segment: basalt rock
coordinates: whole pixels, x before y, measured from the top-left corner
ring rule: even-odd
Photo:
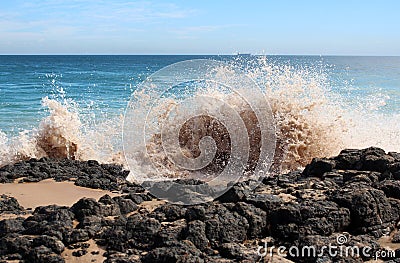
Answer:
[[[4,236],[10,233],[19,233],[25,230],[24,225],[23,227],[24,218],[20,217],[19,218],[9,219],[4,219],[0,221],[0,237]]]
[[[389,230],[394,227],[394,222],[399,216],[394,214],[389,200],[382,191],[372,188],[361,183],[354,183],[342,189],[334,191],[330,197],[330,199],[341,206],[349,209],[351,214],[351,225],[350,229],[356,234],[362,234],[369,233],[378,236],[382,236]]]
[[[126,229],[129,239],[131,239],[132,245],[137,248],[141,248],[144,249],[152,247],[157,240],[156,239],[161,228],[161,225],[159,221],[153,218],[145,217],[137,214],[129,217],[126,224]]]
[[[1,195],[0,196],[0,214],[20,214],[24,212],[24,208],[23,207],[19,205],[18,200],[13,197],[11,197],[3,194]]]
[[[28,262],[37,263],[47,262],[52,263],[62,263],[66,261],[59,255],[55,253],[49,248],[46,248],[48,247],[41,245],[43,246],[36,247],[31,250],[27,256],[27,258]]]
[[[176,242],[171,242],[168,246],[156,248],[152,250],[140,259],[144,263],[149,263],[158,262],[162,263],[177,262],[187,262],[200,263],[207,262],[205,259],[206,256],[199,250],[189,241],[183,241],[179,242],[175,241]]]
[[[97,161],[91,160],[85,162],[66,159],[61,159],[42,158],[38,160],[33,158],[27,161],[24,161],[11,165],[0,167],[0,183],[9,183],[14,181],[15,179],[22,178],[22,182],[36,182],[51,178],[57,181],[67,181],[75,178],[75,185],[91,188],[108,190],[113,191],[121,191],[130,192],[143,191],[141,187],[125,180],[129,173],[129,171],[123,170],[123,167],[119,165],[109,164],[99,164]]]
[[[226,242],[242,242],[246,239],[249,226],[247,219],[236,212],[231,212],[224,206],[220,204],[212,204],[207,208],[206,213],[206,218],[205,222],[206,226],[206,235],[212,246],[215,245]]]
[[[319,249],[330,244],[338,245],[339,236],[345,236],[344,246],[371,247],[371,254],[385,248],[379,244],[379,237],[390,234],[392,243],[400,242],[398,231],[400,216],[400,153],[386,153],[376,147],[360,150],[344,150],[336,157],[314,159],[304,170],[263,178],[260,182],[251,180],[236,183],[225,193],[215,200],[197,205],[186,206],[162,202],[151,208],[158,194],[150,193],[139,186],[125,181],[126,173],[120,166],[99,164],[95,161],[82,162],[73,160],[34,159],[0,168],[0,182],[10,182],[22,177],[31,182],[51,178],[60,181],[75,178],[78,185],[115,191],[121,194],[115,197],[104,195],[100,199],[82,198],[71,207],[53,205],[38,207],[28,217],[22,217],[24,213],[30,213],[20,206],[15,198],[2,195],[0,199],[0,212],[12,217],[0,220],[0,261],[20,260],[26,262],[64,262],[61,254],[65,246],[74,250],[72,254],[78,258],[88,253],[87,241],[93,240],[105,250],[106,262],[255,262],[268,260],[257,255],[257,247],[262,243],[277,247],[283,245],[287,247],[295,246],[300,249],[312,246]],[[297,262],[363,262],[371,259],[368,255],[352,256],[331,255],[325,252],[318,256],[304,256],[288,255],[287,259]],[[171,186],[171,181],[152,184],[156,189],[170,193],[189,185],[204,193],[213,194],[213,190],[199,180],[174,180],[178,187]],[[175,192],[177,200],[195,200],[192,192]],[[387,262],[396,262],[397,258],[382,258]]]
[[[57,254],[61,254],[64,251],[65,247],[63,242],[54,237],[43,235],[33,239],[33,247],[36,247],[44,245],[45,247],[50,248],[53,252]]]
[[[270,232],[269,225],[269,220],[267,212],[261,209],[254,206],[255,205],[244,203],[245,202],[240,202],[233,206],[232,210],[237,212],[240,215],[246,218],[249,224],[249,226],[247,234],[248,238],[254,239],[259,237],[260,238],[266,236]]]
[[[45,235],[54,236],[61,239],[71,230],[73,226],[73,222],[72,222],[74,215],[70,212],[68,207],[57,206],[55,205],[46,206],[38,207],[34,210],[33,214],[24,221],[23,225],[26,229],[22,233],[29,235]]]
[[[337,163],[333,160],[326,159],[314,158],[311,163],[306,166],[303,172],[304,175],[309,176],[322,177],[323,174],[327,172],[331,172],[335,167]]]
[[[197,220],[188,223],[187,227],[184,232],[183,234],[184,238],[192,242],[196,247],[202,251],[206,251],[209,247],[210,245],[209,241],[206,236],[206,225],[204,222]]]
[[[387,197],[391,197],[400,200],[400,181],[390,180],[385,180],[378,185],[378,189],[382,190],[385,194]]]

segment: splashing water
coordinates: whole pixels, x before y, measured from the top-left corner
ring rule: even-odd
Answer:
[[[275,119],[277,143],[273,168],[277,171],[295,170],[302,167],[315,157],[331,156],[337,154],[342,148],[359,148],[373,146],[381,147],[388,151],[400,151],[400,115],[396,113],[389,114],[377,112],[377,108],[385,104],[387,97],[378,95],[366,98],[353,98],[349,104],[343,94],[336,93],[331,89],[326,73],[319,68],[304,68],[270,62],[263,57],[255,62],[246,64],[241,61],[229,62],[239,66],[261,86],[268,100]],[[56,158],[67,158],[81,160],[95,159],[101,162],[112,162],[123,163],[124,159],[120,149],[122,118],[110,119],[94,126],[83,123],[76,104],[65,100],[61,102],[45,97],[42,102],[43,107],[48,108],[49,115],[43,119],[37,129],[21,132],[18,136],[10,138],[0,131],[0,166],[31,158],[40,158],[46,156]],[[217,171],[221,163],[226,162],[229,154],[230,142],[223,127],[216,122],[206,118],[200,119],[182,125],[179,135],[180,146],[188,157],[198,156],[200,139],[206,135],[219,134],[211,137],[216,141],[218,157],[211,163]],[[234,94],[210,87],[196,92],[191,96],[208,96],[229,102],[244,119],[246,127],[256,127],[256,121],[249,106],[244,104]],[[187,177],[188,171],[176,169],[165,154],[159,139],[160,135],[155,132],[148,144],[146,149],[155,163],[164,168],[163,172],[168,177]],[[159,115],[165,117],[169,113],[171,106],[179,103],[179,99],[168,97],[158,102]],[[257,159],[257,152],[250,152],[250,166],[252,158]],[[146,105],[146,94],[137,97]],[[176,118],[191,119],[182,112]],[[258,145],[257,136],[251,141],[252,145]],[[144,154],[142,149],[137,154],[138,158]],[[137,165],[145,167],[139,160]],[[221,110],[215,108],[215,113]]]
[[[8,139],[6,135],[0,131],[0,166],[32,158],[37,158],[48,157],[60,159],[65,158],[69,159],[84,160],[94,159],[104,163],[111,162],[120,164],[122,161],[121,153],[116,151],[114,146],[106,142],[110,142],[109,135],[117,137],[117,125],[115,121],[104,123],[91,129],[83,125],[77,111],[77,106],[72,100],[65,100],[61,102],[45,97],[42,101],[42,106],[48,109],[49,115],[41,121],[38,128],[33,130],[20,132],[18,136]],[[103,125],[107,125],[107,130],[103,129]]]

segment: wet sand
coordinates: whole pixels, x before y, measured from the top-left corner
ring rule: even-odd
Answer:
[[[86,188],[74,185],[74,182],[55,182],[52,178],[35,183],[20,183],[0,184],[0,193],[15,197],[18,201],[25,209],[54,204],[62,206],[71,206],[79,200],[84,197],[97,199],[106,194],[112,197],[119,195],[109,191]]]

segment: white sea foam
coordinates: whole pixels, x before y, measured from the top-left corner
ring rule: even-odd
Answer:
[[[381,147],[387,151],[400,151],[400,113],[382,113],[377,110],[390,98],[379,95],[352,101],[336,93],[331,89],[325,73],[321,68],[299,68],[269,62],[264,57],[256,62],[244,67],[244,71],[258,82],[268,99],[274,115],[277,129],[277,146],[274,169],[279,170],[292,170],[302,167],[315,157],[319,157],[337,155],[342,148],[362,148],[372,146]],[[81,160],[96,159],[101,162],[112,162],[123,163],[124,159],[121,150],[121,135],[122,117],[109,119],[97,125],[88,125],[94,122],[82,122],[77,104],[64,100],[60,101],[44,98],[42,103],[44,108],[48,109],[49,115],[41,121],[40,125],[35,129],[23,132],[10,139],[0,131],[0,166],[29,158],[38,158],[46,156],[56,158],[67,158]],[[199,139],[211,130],[197,128],[202,124],[206,124],[210,120],[204,119],[198,122],[195,129],[190,125],[183,126],[180,134],[181,146],[188,156],[197,156]],[[186,176],[187,172],[174,168],[172,163],[168,161],[158,139],[159,134],[153,134],[151,142],[144,151],[150,153],[154,162],[165,168],[165,175],[176,177]],[[201,95],[208,94],[213,97],[230,102],[242,116],[247,116],[244,120],[249,127],[256,124],[249,107],[235,99],[235,95],[218,90],[208,89],[201,91]],[[169,104],[177,103],[172,97],[158,102],[160,116],[168,112]],[[145,93],[137,98],[147,103]],[[226,140],[216,143],[221,146]],[[252,145],[257,145],[256,138]],[[138,160],[138,165],[145,165]],[[180,116],[188,119],[189,116]],[[144,154],[139,152],[137,156]]]

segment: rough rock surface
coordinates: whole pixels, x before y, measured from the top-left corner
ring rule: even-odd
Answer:
[[[81,257],[88,253],[88,241],[93,240],[105,250],[106,262],[267,262],[268,258],[256,253],[260,247],[296,246],[300,250],[314,247],[323,251],[318,255],[287,254],[286,259],[298,262],[363,262],[387,248],[378,239],[387,235],[395,248],[400,239],[398,230],[400,217],[400,154],[385,152],[377,147],[360,150],[344,150],[336,157],[314,159],[304,170],[264,178],[255,190],[251,190],[254,181],[239,182],[217,200],[199,205],[183,206],[161,202],[153,209],[145,205],[156,200],[140,186],[124,181],[127,174],[120,166],[99,164],[95,161],[80,162],[69,160],[34,159],[0,168],[0,183],[10,183],[19,178],[26,182],[34,182],[53,177],[57,181],[76,179],[75,184],[86,187],[112,190],[121,194],[116,197],[104,196],[99,199],[83,198],[70,207],[53,205],[38,207],[28,216],[22,217],[27,212],[20,206],[15,198],[4,195],[0,196],[0,214],[14,214],[14,217],[0,220],[0,262],[16,261],[25,262],[65,262],[61,255],[66,248],[75,249],[72,256]],[[369,255],[333,255],[322,248],[330,244],[340,247],[356,246],[360,248],[369,248]],[[397,248],[396,254],[387,254],[380,259],[387,262],[399,262],[400,252]]]

